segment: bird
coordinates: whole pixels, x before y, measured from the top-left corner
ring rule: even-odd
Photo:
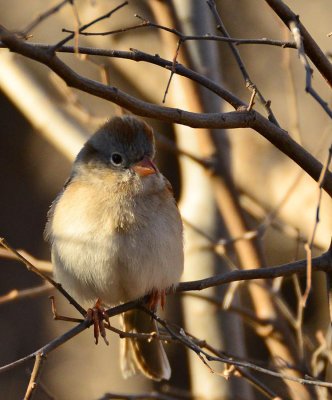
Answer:
[[[153,130],[146,122],[130,115],[112,117],[88,139],[74,161],[71,173],[62,190],[51,205],[45,229],[45,238],[51,244],[51,256],[56,280],[75,298],[85,304],[94,304],[92,315],[103,318],[106,307],[138,299],[148,295],[150,307],[154,312],[159,302],[164,306],[165,294],[179,283],[183,270],[184,259],[183,250],[183,223],[169,182],[161,173],[154,162],[155,152],[155,142]],[[124,378],[140,372],[148,378],[158,381],[171,379],[171,368],[161,341],[157,338],[150,341],[134,339],[133,335],[121,340],[121,367]],[[156,321],[143,310],[133,309],[121,315],[124,332],[158,332]],[[96,323],[103,330],[100,320]]]

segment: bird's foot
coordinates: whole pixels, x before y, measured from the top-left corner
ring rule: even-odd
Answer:
[[[102,303],[100,299],[98,299],[94,307],[87,310],[87,314],[86,317],[89,321],[93,323],[94,328],[94,332],[95,344],[99,344],[98,343],[99,334],[101,336],[106,344],[106,345],[110,345],[106,337],[106,332],[105,328],[104,321],[106,321],[106,323],[110,328],[110,323],[109,318],[104,307],[103,308]]]
[[[147,305],[150,310],[154,312],[156,312],[159,303],[160,301],[161,308],[164,310],[165,305],[166,301],[166,290],[161,290],[153,289],[150,293]]]

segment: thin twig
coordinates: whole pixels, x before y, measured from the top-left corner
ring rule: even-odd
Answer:
[[[0,296],[0,305],[6,304],[10,302],[15,302],[24,299],[28,298],[32,298],[48,292],[53,289],[53,286],[43,283],[43,284],[39,286],[26,289],[19,290],[15,289],[11,291],[4,295]]]
[[[128,5],[128,1],[125,1],[110,11],[103,15],[93,20],[86,24],[85,24],[78,29],[78,33],[82,33],[84,30],[101,21],[102,20],[110,18],[113,14],[125,6]],[[51,52],[55,52],[58,48],[62,46],[74,37],[76,31],[72,31],[72,33],[65,38],[58,42],[58,43],[51,47]]]
[[[68,3],[72,3],[72,0],[63,0],[58,4],[46,11],[41,14],[34,20],[25,27],[19,34],[25,37],[35,28],[42,22],[53,14],[57,13],[62,7]]]
[[[75,52],[78,56],[79,55],[78,51],[79,41],[79,29],[81,25],[81,24],[77,8],[74,2],[75,1],[71,1],[72,9],[74,17],[75,24],[74,37],[74,42]]]
[[[165,103],[166,99],[172,79],[176,71],[177,58],[180,50],[181,44],[183,43],[181,39],[179,39],[173,60],[172,68],[171,69],[171,73],[168,81],[166,87],[164,95],[162,102]]]
[[[24,257],[37,267],[39,271],[51,275],[53,270],[51,262],[38,259],[32,256],[24,250],[22,249],[18,249],[18,252]],[[0,258],[4,258],[12,260],[20,260],[18,256],[10,251],[4,248],[0,248]]]
[[[39,270],[29,261],[24,257],[16,250],[8,244],[4,238],[0,238],[0,245],[1,245],[16,255],[19,260],[25,264],[28,270],[34,273],[44,280],[48,282],[62,294],[69,302],[71,304],[84,316],[86,315],[86,310],[71,296],[69,294],[62,286],[62,285],[56,282],[51,278],[43,273]]]
[[[144,307],[141,308],[166,329],[169,333],[177,339],[186,347],[194,351],[204,363],[213,372],[214,372],[208,362],[209,361],[214,361],[232,365],[239,367],[248,368],[267,375],[307,385],[312,385],[332,388],[332,382],[328,382],[312,379],[299,378],[281,373],[270,369],[265,368],[247,361],[240,360],[233,356],[229,357],[225,356],[224,353],[218,351],[204,341],[200,341],[195,338],[195,342],[190,338],[195,336],[188,336],[182,329],[179,334],[173,330],[166,321],[162,319],[152,312]],[[214,356],[203,350],[203,346],[218,356]],[[287,369],[291,368],[287,365]]]
[[[300,125],[299,105],[296,91],[295,78],[294,72],[292,66],[291,50],[286,50],[288,51],[283,52],[283,59],[282,66],[285,70],[286,74],[286,78],[288,81],[287,85],[288,91],[287,99],[289,103],[288,111],[288,115],[290,128],[289,130],[291,135],[298,141],[298,143],[302,144]],[[285,27],[283,31],[284,36],[289,35],[289,31]]]
[[[318,189],[319,193],[318,196],[318,200],[316,210],[316,216],[314,225],[310,241],[305,244],[305,249],[307,256],[307,266],[306,285],[306,289],[302,299],[303,306],[305,306],[311,289],[312,263],[312,249],[315,238],[318,225],[320,221],[320,211],[322,196],[322,186],[325,179],[326,174],[329,169],[332,157],[332,144],[329,149],[327,159],[323,167],[320,177],[318,181]]]
[[[28,355],[6,365],[0,367],[0,374],[4,372],[8,371],[29,361],[30,360],[35,358],[38,354],[42,354],[46,356],[57,348],[73,338],[89,327],[92,323],[84,319],[84,321],[68,331],[64,334],[56,338],[47,344],[36,351]]]
[[[179,397],[176,397],[164,394],[160,392],[156,392],[137,394],[112,393],[108,392],[103,395],[99,400],[109,400],[113,399],[120,400],[145,400],[149,399],[158,400],[179,400]]]
[[[134,308],[139,307],[149,314],[168,331],[170,335],[195,352],[210,370],[212,370],[206,361],[215,361],[233,365],[242,368],[248,368],[264,374],[276,377],[281,379],[285,379],[304,384],[311,385],[315,385],[325,387],[332,387],[332,383],[311,379],[306,379],[298,378],[280,373],[249,362],[240,360],[233,356],[229,357],[214,349],[204,341],[195,340],[195,343],[192,338],[182,331],[178,334],[163,320],[141,305],[143,303],[135,301],[120,305],[107,310],[108,316],[114,316]],[[64,334],[52,341],[35,352],[29,355],[4,366],[0,368],[0,373],[7,371],[24,363],[40,354],[46,355],[90,326],[92,322],[86,319],[78,325]],[[216,354],[217,351],[218,356],[212,356],[201,348],[204,347]]]
[[[299,20],[298,24],[306,53],[319,71],[332,88],[332,66],[325,54],[314,40],[303,24]],[[280,18],[289,29],[289,22],[298,20],[298,16],[288,7],[286,3],[280,0],[265,0],[266,2]]]
[[[37,353],[35,357],[35,362],[34,367],[32,371],[30,379],[24,398],[24,400],[30,400],[37,387],[39,375],[40,375],[41,369],[43,362],[45,359],[44,355],[41,353]]]
[[[247,108],[247,111],[251,111],[255,103],[254,100],[256,96],[257,92],[257,88],[255,87],[254,86],[252,93],[249,104]]]
[[[240,53],[234,43],[230,42],[229,44],[230,48],[239,67],[243,77],[245,81],[246,86],[250,91],[255,92],[259,100],[267,112],[268,118],[274,124],[279,127],[277,120],[272,111],[270,106],[271,102],[270,100],[266,101],[261,92],[253,82],[250,77],[248,72],[242,59]],[[217,28],[222,34],[224,36],[229,38],[230,36],[227,31],[218,12],[215,0],[208,0],[207,3],[217,23]]]
[[[139,16],[140,15],[135,14],[135,17],[142,19],[144,21],[140,24],[129,27],[109,31],[97,32],[80,32],[79,34],[83,36],[104,36],[113,35],[139,29],[146,28],[146,27],[155,28],[166,31],[170,33],[174,34],[180,38],[182,42],[191,41],[217,41],[229,43],[233,43],[236,45],[268,45],[280,47],[285,48],[291,48],[296,49],[296,45],[295,42],[286,41],[282,41],[264,38],[258,39],[247,39],[239,38],[223,37],[216,35],[209,34],[203,35],[186,35],[179,31],[178,30],[154,23]],[[61,31],[68,33],[74,33],[74,31],[69,29],[64,29]]]
[[[246,371],[242,368],[237,368],[236,370],[235,377],[237,374],[249,382],[254,388],[264,395],[269,399],[274,400],[281,400],[281,397],[278,396],[275,391],[271,389],[263,382],[253,375]]]
[[[32,353],[24,357],[1,367],[0,368],[0,374],[16,367],[23,364],[36,357],[37,354],[42,354],[46,357],[50,353],[60,346],[90,327],[93,323],[92,321],[86,318],[81,322],[73,328],[53,340],[44,346]],[[140,304],[142,304],[142,300],[138,300],[125,303],[111,308],[107,310],[108,317],[112,317],[133,309],[139,307]],[[143,303],[148,300],[148,296],[146,299],[143,299]]]
[[[57,311],[55,301],[55,297],[53,296],[49,296],[49,298],[51,301],[51,308],[54,320],[59,320],[63,321],[79,323],[83,322],[83,319],[74,318],[70,317],[63,316],[57,313]]]
[[[304,304],[302,300],[302,296],[301,289],[298,276],[297,275],[293,275],[293,280],[295,291],[297,303],[297,313],[294,325],[296,333],[298,345],[299,352],[301,360],[304,361],[304,351],[303,330],[302,332],[303,324]]]
[[[293,35],[298,50],[298,54],[301,61],[304,66],[306,74],[305,85],[305,91],[311,95],[320,105],[329,116],[332,119],[332,111],[329,107],[327,102],[323,100],[316,90],[313,89],[312,84],[312,74],[313,72],[310,66],[305,52],[300,30],[298,22],[294,20],[295,21],[290,21],[289,26]]]

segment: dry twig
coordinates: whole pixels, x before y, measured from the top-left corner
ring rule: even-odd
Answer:
[[[332,117],[332,111],[329,107],[327,102],[323,100],[316,90],[313,89],[312,84],[312,74],[313,72],[310,66],[305,52],[300,30],[298,22],[294,20],[295,21],[290,21],[289,26],[294,37],[295,42],[297,46],[299,57],[301,61],[304,66],[306,73],[306,78],[305,91],[311,95],[321,106],[331,119]]]

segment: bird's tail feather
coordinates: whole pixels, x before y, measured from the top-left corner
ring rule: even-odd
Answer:
[[[170,365],[166,354],[162,344],[157,338],[150,341],[130,338],[121,339],[121,367],[124,378],[134,375],[138,371],[139,371],[149,378],[157,381],[170,379],[171,373]],[[124,331],[135,333],[145,333],[158,332],[158,328],[155,320],[154,320],[145,312],[138,310],[132,310],[123,314],[122,316]]]

